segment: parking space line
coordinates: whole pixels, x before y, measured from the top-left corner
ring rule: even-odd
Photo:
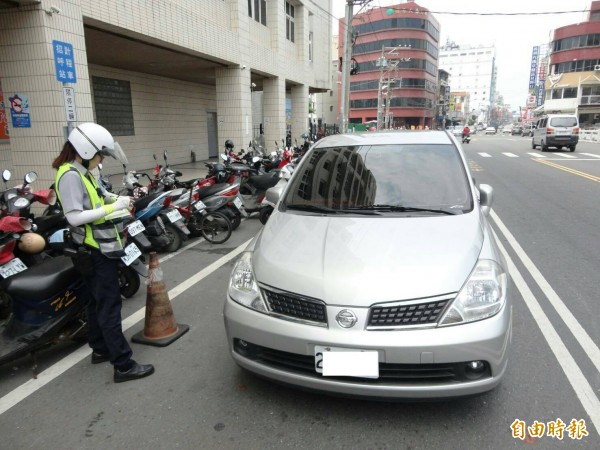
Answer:
[[[491,155],[487,153],[478,153],[480,156],[485,157],[491,157]]]
[[[514,158],[518,158],[518,155],[516,155],[512,153],[505,152],[503,153],[502,154],[508,157]]]
[[[53,380],[91,354],[91,349],[87,344],[82,346],[45,370],[38,374],[37,378],[29,380],[5,395],[0,400],[0,416],[14,406]],[[197,273],[193,276],[168,291],[168,297],[172,300],[239,255],[245,249],[252,239],[250,239],[219,259]],[[145,318],[145,306],[123,320],[122,325],[123,331],[125,331]],[[187,248],[192,247],[191,243]]]

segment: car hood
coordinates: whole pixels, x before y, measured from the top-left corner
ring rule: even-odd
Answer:
[[[254,245],[253,266],[258,283],[321,300],[332,305],[366,306],[379,302],[403,300],[441,295],[459,291],[476,263],[484,241],[484,233],[479,210],[467,214],[452,216],[403,217],[394,216],[378,217],[331,217],[274,212]]]

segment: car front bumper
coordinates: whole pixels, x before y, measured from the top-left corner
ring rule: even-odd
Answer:
[[[230,353],[238,365],[260,376],[300,388],[332,394],[374,398],[444,398],[474,395],[490,390],[498,385],[506,371],[508,362],[508,351],[512,331],[511,304],[507,301],[500,313],[491,318],[469,324],[438,328],[405,329],[378,331],[339,327],[333,318],[343,307],[327,306],[328,327],[321,327],[292,322],[253,311],[227,298],[224,309],[224,317]],[[361,350],[376,350],[378,354],[380,377],[376,379],[345,377],[327,377],[316,372],[314,367],[315,349],[316,345]],[[486,370],[474,378],[464,376],[464,367],[471,361],[484,361]],[[367,308],[358,313],[359,319],[367,314]]]

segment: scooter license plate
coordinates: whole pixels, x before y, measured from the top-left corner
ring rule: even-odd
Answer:
[[[174,210],[168,212],[167,215],[167,216],[171,222],[172,223],[182,219],[182,216],[179,211],[174,209]]]
[[[141,252],[135,243],[131,243],[124,249],[125,253],[125,255],[121,257],[121,259],[126,266],[128,266],[141,256]]]
[[[135,236],[145,230],[145,226],[143,225],[141,221],[137,220],[136,221],[127,226],[128,232],[129,236]]]
[[[234,205],[239,209],[241,208],[243,204],[241,200],[237,197],[236,196],[233,200]]]
[[[207,208],[206,207],[206,206],[202,201],[198,200],[194,205],[194,206],[197,211],[201,211]]]
[[[7,278],[11,276],[21,272],[27,269],[27,267],[17,256],[6,264],[0,266],[0,274],[3,278]]]

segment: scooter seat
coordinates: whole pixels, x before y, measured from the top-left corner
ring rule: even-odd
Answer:
[[[146,208],[149,204],[151,202],[159,196],[163,194],[159,192],[157,192],[141,198],[134,201],[134,209],[135,211],[139,211]]]
[[[230,185],[226,183],[219,183],[214,185],[200,188],[198,192],[199,196],[200,199],[204,199],[213,195],[229,187]]]
[[[31,300],[43,300],[47,298],[50,293],[63,290],[80,277],[71,260],[71,258],[61,255],[56,257],[44,260],[41,264],[33,266],[0,282],[2,289],[9,293],[13,298],[23,298]]]
[[[250,184],[260,191],[265,191],[270,188],[276,185],[279,180],[278,173],[269,173],[264,175],[252,176],[248,179],[247,183]]]

